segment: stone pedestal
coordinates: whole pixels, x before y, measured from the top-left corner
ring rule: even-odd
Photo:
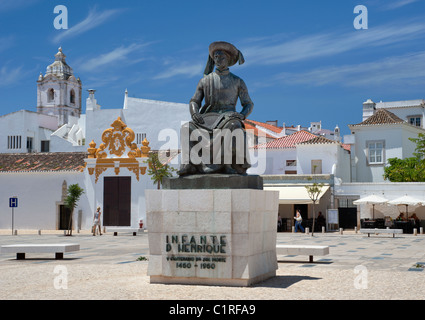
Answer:
[[[151,283],[163,283],[241,286],[248,286],[266,279],[275,276],[277,268],[276,245],[276,235],[278,208],[278,192],[252,189],[184,189],[174,190],[146,190],[147,224],[150,253],[148,271]]]

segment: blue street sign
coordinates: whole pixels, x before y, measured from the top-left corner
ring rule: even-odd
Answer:
[[[13,208],[17,208],[18,206],[18,199],[17,197],[13,197],[9,199],[9,207]]]

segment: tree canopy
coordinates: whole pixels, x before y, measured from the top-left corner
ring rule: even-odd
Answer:
[[[420,133],[417,138],[409,138],[412,142],[416,143],[415,154],[414,152],[413,157],[403,159],[395,158],[388,158],[388,165],[384,169],[384,179],[393,182],[425,182],[425,134]]]
[[[145,162],[149,164],[148,171],[148,175],[150,175],[153,182],[157,184],[157,187],[159,190],[162,183],[164,177],[171,177],[176,169],[172,167],[166,163],[162,163],[159,158],[159,156],[157,152],[150,152],[148,158]]]

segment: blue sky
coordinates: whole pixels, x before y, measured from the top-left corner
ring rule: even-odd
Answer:
[[[279,124],[308,126],[311,121],[321,121],[324,128],[332,129],[338,124],[344,134],[350,133],[346,125],[361,122],[363,102],[369,98],[375,101],[425,99],[425,0],[396,0],[250,1],[150,1],[11,0],[0,0],[0,115],[23,109],[36,111],[36,81],[40,72],[45,73],[46,67],[52,62],[59,46],[63,48],[68,63],[83,82],[83,109],[88,95],[86,89],[97,89],[96,97],[102,108],[121,108],[126,87],[131,97],[188,103],[203,72],[208,55],[208,45],[215,40],[232,42],[245,56],[246,64],[232,66],[231,71],[245,80],[255,106],[250,118],[257,121],[278,120]],[[68,30],[55,30],[53,23],[57,14],[53,12],[56,5],[65,5],[68,10]],[[356,5],[365,5],[368,11],[368,29],[357,31],[352,23],[358,14],[353,12]]]

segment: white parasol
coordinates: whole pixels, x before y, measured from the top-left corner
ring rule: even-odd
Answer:
[[[417,198],[415,198],[411,196],[406,195],[401,197],[400,197],[390,201],[388,201],[388,204],[395,205],[405,205],[406,207],[406,213],[407,217],[405,218],[408,218],[408,206],[411,205],[415,206],[416,205],[425,205],[425,200],[421,200]]]
[[[377,204],[383,204],[388,202],[388,199],[385,198],[380,196],[374,195],[370,195],[363,198],[353,201],[353,204],[357,205],[360,204],[372,204],[373,208],[373,220],[374,218],[374,206]]]

